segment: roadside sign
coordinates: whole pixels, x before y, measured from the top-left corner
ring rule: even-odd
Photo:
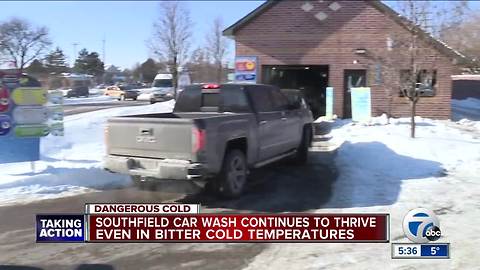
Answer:
[[[21,74],[16,71],[0,71],[0,163],[34,161],[39,160],[40,138],[51,134],[54,136],[63,136],[64,132],[63,121],[63,94],[59,91],[48,91],[42,88],[39,82],[35,79],[27,75]]]
[[[12,125],[11,118],[7,115],[0,115],[0,136],[2,136],[6,135],[10,132]]]
[[[357,88],[351,88],[351,94],[352,116],[352,120],[356,122],[365,122],[370,120],[371,116],[371,89],[368,87],[359,87]]]
[[[8,88],[0,85],[0,113],[8,111],[10,106],[9,93]]]
[[[49,130],[49,126],[40,124],[41,125],[19,125],[15,126],[15,135],[18,137],[42,137],[48,135],[50,131]]]
[[[43,106],[18,106],[13,110],[12,114],[16,124],[33,124],[42,123],[47,121],[49,117],[49,113],[47,108]]]
[[[15,104],[20,106],[27,105],[44,105],[47,101],[47,91],[46,89],[29,87],[20,87],[15,89],[14,89],[11,95],[11,99],[13,100]]]
[[[241,82],[256,83],[257,81],[258,61],[258,57],[254,56],[237,56],[235,60],[235,81]]]

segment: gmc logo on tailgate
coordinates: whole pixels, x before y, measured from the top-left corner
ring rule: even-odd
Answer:
[[[137,136],[136,139],[137,142],[140,143],[154,143],[156,142],[156,138],[152,136]]]

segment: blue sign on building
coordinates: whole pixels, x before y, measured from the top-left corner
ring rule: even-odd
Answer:
[[[235,60],[235,81],[242,82],[255,83],[257,82],[258,62],[258,58],[255,56],[237,56]]]
[[[328,119],[332,119],[333,117],[333,87],[327,87],[326,90],[326,118]]]
[[[357,88],[351,88],[351,92],[352,114],[352,120],[356,122],[362,122],[369,121],[371,117],[371,89],[368,87],[359,87]]]

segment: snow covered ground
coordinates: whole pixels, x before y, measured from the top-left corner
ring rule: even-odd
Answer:
[[[104,93],[104,89],[91,88],[93,89],[89,89],[89,97],[76,97],[68,98],[64,97],[64,104],[66,105],[70,105],[85,104],[94,103],[111,102],[117,100],[114,98],[109,96],[105,96]]]
[[[424,207],[432,210],[438,215],[443,236],[440,242],[451,242],[451,260],[390,260],[390,244],[270,244],[248,264],[248,269],[471,269],[478,269],[477,259],[479,253],[476,244],[480,239],[480,132],[479,121],[463,120],[457,122],[417,118],[417,139],[409,138],[409,120],[378,117],[368,124],[355,124],[348,120],[338,120],[333,123],[331,142],[339,148],[334,161],[339,175],[334,185],[331,200],[315,212],[326,212],[391,213],[391,242],[407,242],[401,227],[403,217],[411,208]],[[101,168],[101,160],[104,153],[103,138],[103,127],[106,119],[111,116],[127,114],[168,111],[172,109],[173,101],[151,105],[110,109],[69,116],[65,119],[66,133],[64,138],[50,137],[42,139],[41,161],[37,162],[35,172],[31,172],[29,163],[11,164],[0,164],[0,205],[71,195],[81,192],[90,192],[107,187],[129,185],[127,177],[104,172]],[[475,105],[468,109],[474,112],[479,108]]]
[[[116,101],[116,99],[112,97],[103,95],[95,95],[97,96],[81,97],[64,98],[64,104],[67,105],[87,104],[92,103],[96,103],[109,102]]]
[[[465,122],[437,121],[418,118],[417,138],[409,139],[409,119],[391,119],[388,125],[385,117],[374,118],[370,125],[355,124],[347,120],[339,120],[334,123],[334,128],[331,133],[332,141],[339,147],[335,160],[339,176],[334,185],[332,199],[325,207],[314,212],[326,212],[391,213],[391,242],[409,242],[404,236],[401,224],[405,214],[413,208],[424,207],[432,210],[438,215],[443,236],[439,242],[451,242],[451,260],[391,260],[390,244],[292,244],[272,245],[253,260],[247,269],[478,269],[478,250],[475,245],[480,239],[480,142],[480,131]]]
[[[123,186],[131,183],[127,177],[109,173],[102,170],[101,163],[104,153],[104,125],[107,118],[114,116],[141,113],[172,111],[174,102],[165,102],[152,105],[115,108],[68,116],[65,119],[65,137],[59,137],[49,136],[41,139],[41,160],[35,163],[35,172],[31,170],[30,162],[22,163],[0,164],[0,205],[10,204],[71,195],[108,187]]]

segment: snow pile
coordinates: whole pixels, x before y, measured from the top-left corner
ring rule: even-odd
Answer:
[[[378,204],[379,202],[392,203],[392,192],[375,192],[375,186],[379,183],[383,185],[399,185],[407,180],[430,178],[440,178],[448,174],[456,172],[459,168],[480,167],[480,145],[479,134],[456,128],[456,124],[449,121],[438,121],[416,117],[417,126],[415,139],[410,139],[410,120],[406,118],[398,119],[390,119],[390,125],[381,125],[367,126],[353,123],[347,120],[337,121],[332,131],[333,142],[339,146],[336,162],[340,175],[337,185],[339,189],[348,189],[341,191],[349,195],[347,199],[353,201],[356,206],[368,205],[373,201]],[[372,122],[384,122],[383,117],[379,117]],[[352,179],[358,179],[360,185],[352,184]]]
[[[439,218],[443,235],[439,242],[451,242],[451,260],[391,260],[391,244],[293,244],[271,245],[251,262],[246,269],[373,269],[411,269],[477,269],[478,265],[475,245],[480,239],[480,202],[480,132],[464,128],[464,123],[417,118],[417,138],[411,140],[409,119],[390,119],[390,124],[382,125],[385,121],[384,117],[372,119],[373,125],[355,124],[348,120],[339,120],[335,122],[331,133],[333,142],[338,148],[335,159],[337,170],[339,175],[333,186],[331,198],[322,208],[313,211],[320,213],[390,213],[391,242],[409,242],[404,235],[401,224],[405,214],[413,208],[424,207],[433,210]]]
[[[458,107],[469,109],[475,109],[479,111],[480,111],[480,99],[472,98],[466,98],[468,99],[460,100],[452,99],[451,103],[452,103],[453,106]]]
[[[472,98],[466,98],[468,99],[461,100],[457,100],[453,99],[451,102],[452,108],[452,119],[456,121],[465,119],[477,121],[480,121],[480,99]],[[475,127],[480,128],[480,124]]]
[[[92,95],[104,95],[105,91],[105,89],[97,88],[93,88],[89,89],[89,94]]]
[[[459,121],[458,120],[457,124],[462,126],[467,127],[474,129],[480,130],[480,121],[474,121],[467,119],[463,119]]]
[[[49,136],[41,139],[41,160],[34,163],[36,171],[32,172],[29,162],[23,163],[0,164],[0,205],[23,201],[27,201],[71,195],[96,189],[116,187],[130,184],[128,177],[116,174],[111,174],[103,170],[101,162],[105,152],[104,145],[104,124],[109,117],[129,114],[163,112],[171,111],[174,105],[172,101],[152,105],[116,108],[97,111],[69,116],[65,117],[65,137],[59,137]]]
[[[64,104],[66,105],[70,105],[85,104],[94,103],[111,102],[116,100],[116,98],[108,96],[102,95],[96,95],[98,96],[83,97],[75,98],[77,97],[68,98],[64,97]]]

